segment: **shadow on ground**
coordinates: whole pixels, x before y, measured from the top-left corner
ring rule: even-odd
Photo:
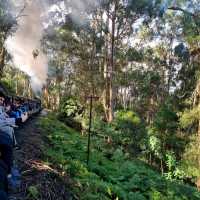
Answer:
[[[71,199],[69,190],[67,186],[68,184],[68,177],[65,178],[58,172],[50,166],[43,162],[43,154],[44,142],[42,134],[41,136],[41,131],[37,127],[37,123],[39,119],[43,116],[43,112],[40,116],[36,116],[29,120],[23,127],[16,131],[16,136],[21,147],[21,150],[15,152],[15,163],[20,171],[22,175],[22,183],[20,188],[16,191],[11,191],[10,195],[11,199],[20,200],[66,200]]]

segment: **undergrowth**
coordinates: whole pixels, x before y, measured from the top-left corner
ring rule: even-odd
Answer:
[[[200,194],[195,188],[173,181],[168,181],[158,173],[141,161],[131,159],[128,153],[123,152],[121,148],[112,147],[109,143],[106,143],[104,139],[97,136],[92,136],[91,159],[88,168],[86,162],[87,140],[87,136],[82,135],[60,122],[54,116],[49,116],[42,119],[40,123],[40,126],[45,136],[48,140],[48,143],[44,152],[46,161],[60,169],[65,174],[69,175],[72,180],[71,187],[74,199],[87,200],[148,200],[200,200]]]

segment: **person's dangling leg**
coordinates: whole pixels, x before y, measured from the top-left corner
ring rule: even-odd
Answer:
[[[2,190],[0,190],[0,200],[8,200],[8,198],[6,192]]]
[[[11,126],[10,133],[11,136],[13,141],[13,145],[14,147],[18,146],[18,145],[15,135],[14,130]]]
[[[8,167],[5,162],[1,159],[0,160],[0,189],[1,189],[7,193],[8,193],[8,182],[7,178],[8,172]]]
[[[8,145],[0,144],[1,159],[2,159],[7,166],[8,168],[8,174],[11,173],[11,169],[13,165],[13,149],[12,147]]]

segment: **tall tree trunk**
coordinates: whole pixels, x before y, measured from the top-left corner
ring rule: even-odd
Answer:
[[[115,35],[116,19],[116,4],[115,2],[115,6],[114,10],[115,8],[112,18],[112,25],[111,42],[111,54],[110,63],[110,67],[109,72],[110,70],[109,79],[109,104],[108,109],[109,107],[108,112],[108,121],[111,122],[113,121],[114,114],[113,109],[114,111],[114,95],[113,90],[114,92],[113,82],[114,70],[115,72],[114,66],[115,68],[114,63],[114,59],[115,43]]]
[[[200,95],[199,97],[200,91],[200,80],[198,80],[196,86],[196,87],[193,93],[193,109],[197,106],[199,110],[200,106],[199,99]],[[197,135],[199,139],[200,137],[200,120],[199,118],[198,124],[198,128]]]
[[[0,54],[0,78],[1,78],[3,74],[3,70],[5,65],[5,61],[6,51],[4,47],[2,47]]]
[[[115,69],[114,63],[115,45],[115,38],[116,20],[117,2],[115,2],[114,7],[114,11],[111,13],[110,14],[109,8],[110,10],[110,6],[108,6],[107,15],[107,28],[109,29],[110,22],[112,27],[110,36],[110,38],[108,33],[106,36],[107,43],[106,46],[106,56],[105,54],[106,60],[105,58],[106,63],[104,64],[105,84],[104,98],[105,98],[103,102],[105,113],[106,120],[109,122],[112,122],[114,117],[114,96],[113,77]],[[111,16],[112,15],[111,21],[110,19],[110,15]],[[108,43],[108,41],[110,41],[110,45]],[[110,46],[110,52],[109,50],[109,46]]]
[[[200,120],[199,118],[198,127],[198,134],[197,132],[199,139],[200,137]]]
[[[103,73],[104,73],[105,84],[103,94],[103,102],[102,102],[104,110],[105,116],[105,120],[108,121],[109,121],[108,110],[108,69],[109,57],[108,53],[109,45],[109,36],[108,31],[105,36],[105,48],[104,65],[104,69]],[[108,4],[107,12],[107,16],[106,25],[107,29],[109,29],[109,16],[110,14],[109,10],[109,6]]]

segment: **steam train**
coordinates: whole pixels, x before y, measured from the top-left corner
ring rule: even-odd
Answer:
[[[21,126],[24,123],[32,116],[35,114],[40,112],[42,108],[41,100],[37,98],[31,99],[24,97],[15,96],[9,95],[9,94],[2,84],[0,82],[0,100],[1,100],[0,104],[0,109],[5,109],[3,113],[2,110],[1,110],[0,121],[4,122],[4,114],[1,114],[6,112],[6,116],[9,116],[8,121],[14,121],[14,128],[17,124],[17,126]],[[10,135],[3,131],[2,132],[3,124],[2,122],[0,125],[0,181],[0,200],[8,200],[8,189],[9,175],[11,178],[15,176],[12,173],[12,168],[11,170],[13,159],[13,155],[12,157],[14,145],[13,144],[13,138],[12,138],[8,136]],[[13,183],[14,178],[10,179]]]

